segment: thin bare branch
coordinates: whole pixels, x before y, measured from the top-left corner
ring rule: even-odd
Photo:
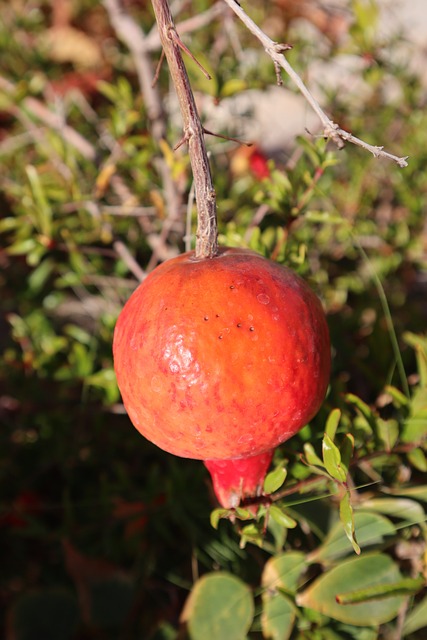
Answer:
[[[218,2],[206,11],[176,24],[176,28],[181,36],[188,34],[211,24],[213,20],[223,14],[226,9],[222,2]],[[144,43],[144,47],[147,52],[158,50],[161,46],[160,36],[157,28],[153,28],[147,36]]]
[[[151,0],[154,10],[161,40],[177,95],[182,116],[184,133],[189,149],[189,155],[193,173],[198,215],[198,221],[195,253],[198,258],[204,258],[213,257],[217,252],[216,196],[204,139],[204,131],[197,110],[186,69],[182,59],[180,41],[167,0]]]
[[[270,39],[246,13],[240,5],[234,0],[224,0],[226,3],[245,25],[253,35],[255,35],[262,44],[265,50],[272,60],[274,64],[277,78],[279,78],[277,72],[277,66],[283,68],[296,85],[307,101],[318,116],[323,126],[323,134],[326,138],[330,139],[340,148],[344,147],[344,142],[349,142],[361,147],[374,155],[374,157],[383,157],[393,161],[403,168],[407,166],[407,156],[403,157],[399,157],[389,153],[381,146],[373,146],[354,136],[350,133],[342,129],[328,117],[302,80],[289,63],[282,53],[289,48],[290,45],[280,44]]]

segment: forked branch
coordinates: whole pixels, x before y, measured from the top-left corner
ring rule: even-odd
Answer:
[[[370,152],[376,157],[383,157],[395,162],[402,168],[407,166],[407,157],[399,157],[389,153],[381,146],[373,146],[354,136],[350,133],[342,129],[327,116],[302,80],[289,63],[283,54],[285,50],[290,49],[288,45],[280,44],[270,39],[246,13],[238,3],[234,0],[224,0],[226,3],[245,25],[253,35],[255,35],[262,44],[267,53],[272,59],[277,75],[279,67],[283,68],[296,85],[318,116],[323,126],[323,135],[334,142],[338,148],[342,148],[345,142],[350,142]]]

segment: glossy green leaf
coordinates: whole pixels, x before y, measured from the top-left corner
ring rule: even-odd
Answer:
[[[276,505],[272,505],[269,510],[269,515],[279,524],[284,527],[289,528],[294,528],[297,526],[297,522],[292,518],[288,515],[287,515],[285,511]]]
[[[347,491],[340,501],[340,520],[344,528],[345,533],[351,544],[354,550],[358,554],[360,554],[360,548],[356,539],[354,519],[353,509],[352,509],[350,493],[351,492]]]
[[[238,578],[226,572],[219,572],[206,575],[196,582],[186,602],[180,619],[187,624],[191,640],[218,640],[227,638],[227,640],[244,640],[252,622],[254,611],[253,599],[249,587]]]
[[[404,601],[404,595],[392,596],[358,604],[344,605],[339,604],[336,599],[337,595],[350,591],[355,591],[382,585],[386,586],[398,582],[402,579],[398,567],[388,555],[376,553],[368,553],[358,557],[344,561],[315,580],[307,590],[297,597],[297,603],[302,606],[311,608],[334,619],[357,626],[379,625],[394,619],[398,613]]]
[[[376,513],[372,513],[361,511],[355,511],[354,516],[354,525],[357,536],[357,542],[362,550],[368,550],[374,547],[382,546],[391,540],[396,534],[395,528],[391,521],[385,517]],[[337,522],[334,526],[322,544],[312,553],[308,557],[309,561],[314,562],[319,562],[328,564],[346,556],[352,552],[352,546],[350,541],[344,531],[341,522]]]
[[[326,433],[332,441],[334,441],[336,432],[341,418],[341,412],[338,408],[334,408],[331,412],[328,417],[325,428]]]
[[[338,448],[327,434],[325,432],[323,439],[322,445],[323,461],[326,469],[330,476],[340,482],[345,482],[347,475],[341,464],[341,456]]]
[[[285,481],[287,474],[286,468],[280,466],[275,469],[267,474],[264,482],[263,489],[265,494],[270,494],[280,489]]]
[[[306,569],[308,565],[305,554],[297,551],[289,551],[270,558],[265,565],[262,577],[262,585],[264,589],[271,592],[278,589],[282,589],[289,593],[294,594],[297,590],[299,579]]]
[[[283,594],[277,592],[272,594],[263,593],[263,608],[261,618],[262,629],[264,638],[274,640],[288,640],[292,633],[297,613],[297,609],[292,601]]]

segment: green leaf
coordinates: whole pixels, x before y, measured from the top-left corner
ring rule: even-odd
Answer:
[[[380,514],[361,511],[355,511],[354,516],[354,524],[358,543],[361,549],[366,551],[374,547],[383,546],[396,536],[396,531],[394,526],[391,521]],[[308,561],[329,564],[345,556],[349,555],[352,550],[352,546],[343,529],[341,522],[337,522],[331,530],[322,544],[313,552],[308,557]]]
[[[341,462],[341,466],[347,477],[351,461],[353,455],[354,445],[354,438],[352,434],[346,433],[340,447]]]
[[[410,410],[410,414],[404,425],[401,436],[402,441],[410,443],[415,442],[417,443],[422,441],[427,435],[427,387],[420,387],[415,392],[411,400]]]
[[[39,232],[49,239],[52,231],[52,212],[44,191],[39,175],[36,169],[33,165],[28,165],[25,170],[29,181],[34,201],[37,227]]]
[[[292,518],[285,513],[281,508],[275,505],[271,505],[269,509],[269,515],[279,524],[284,527],[289,528],[294,528],[297,526],[297,522]]]
[[[325,466],[323,462],[317,455],[315,452],[314,447],[309,443],[305,443],[304,446],[304,452],[305,458],[307,462],[309,465],[318,466],[322,468],[326,467]]]
[[[427,472],[427,460],[423,450],[421,448],[417,448],[407,453],[407,457],[410,463],[418,470],[424,473]]]
[[[220,97],[223,98],[231,96],[241,92],[247,89],[248,87],[247,81],[239,78],[232,78],[226,81],[222,86],[220,92]]]
[[[325,431],[331,440],[334,441],[336,432],[341,418],[341,412],[338,408],[334,408],[331,412],[328,417],[326,424]]]
[[[355,591],[376,586],[386,586],[400,581],[402,577],[397,566],[388,555],[376,553],[368,553],[361,556],[344,561],[315,580],[307,590],[297,597],[297,605],[308,607],[336,620],[357,626],[372,626],[382,624],[390,621],[396,617],[404,601],[404,596],[398,595],[358,604],[344,605],[339,604],[336,600],[337,595],[348,592],[349,587]]]
[[[398,408],[408,406],[409,400],[400,390],[395,387],[390,385],[386,385],[384,391],[390,395],[394,401],[394,403]]]
[[[425,584],[425,580],[422,576],[417,578],[405,578],[395,583],[384,585],[377,585],[358,590],[354,590],[337,595],[336,599],[339,604],[354,604],[363,602],[367,602],[381,598],[399,595],[407,596],[416,594],[422,589]]]
[[[251,523],[251,524],[244,526],[241,532],[240,547],[243,550],[248,542],[249,542],[263,548],[264,538],[260,524],[255,523]]]
[[[417,361],[417,367],[420,378],[420,387],[427,387],[427,337],[418,335],[406,331],[403,335],[404,341],[415,350]]]
[[[19,255],[25,255],[31,252],[37,245],[35,238],[29,238],[24,240],[18,240],[11,245],[7,247],[7,253],[12,256]]]
[[[348,402],[354,405],[360,415],[364,417],[371,428],[375,428],[375,417],[370,407],[362,400],[358,396],[351,394],[346,394],[345,399]]]
[[[393,495],[397,495],[402,496],[423,502],[427,502],[427,485],[420,485],[422,486],[405,487],[399,488],[395,488],[390,491]]]
[[[360,548],[356,540],[355,533],[355,527],[353,511],[351,504],[350,492],[348,490],[343,497],[340,502],[340,520],[344,528],[345,533],[347,537],[352,545],[354,550],[358,554],[360,554]]]
[[[274,640],[288,640],[292,633],[297,613],[297,609],[292,601],[283,594],[277,593],[269,594],[268,592],[263,594],[263,608],[261,618],[261,625],[264,638]]]
[[[286,468],[282,467],[275,467],[277,468],[267,474],[265,478],[263,487],[264,493],[269,494],[273,493],[278,490],[282,486],[285,481],[287,474]]]
[[[409,525],[417,523],[417,524],[421,524],[425,522],[426,515],[422,506],[414,500],[406,498],[372,498],[363,503],[363,510],[368,511],[373,511],[385,514],[403,521]]]
[[[376,429],[379,440],[382,442],[384,447],[386,451],[391,451],[396,443],[399,436],[399,425],[397,421],[392,419],[388,420],[384,420],[378,417],[376,424]]]
[[[306,559],[306,554],[296,551],[289,551],[270,558],[265,564],[262,576],[262,586],[266,591],[271,592],[280,589],[292,594],[295,594],[297,590],[299,579],[308,566]]]
[[[403,628],[403,636],[407,636],[416,631],[423,628],[427,628],[427,596],[426,596],[411,610],[410,610],[406,617]]]
[[[210,522],[211,526],[215,529],[218,529],[219,520],[223,518],[229,518],[230,516],[233,512],[233,510],[229,509],[221,508],[217,508],[212,511],[210,515]]]
[[[347,475],[341,464],[341,456],[338,448],[327,434],[325,432],[322,445],[323,459],[325,467],[330,476],[340,482],[345,482]]]
[[[206,575],[196,582],[186,602],[180,619],[187,624],[191,640],[218,640],[222,638],[229,640],[244,640],[252,622],[254,611],[253,599],[249,587],[238,578],[226,572],[219,572]]]
[[[238,519],[243,520],[255,519],[254,518],[254,514],[252,513],[247,509],[241,508],[242,507],[237,507],[234,511],[234,513]]]

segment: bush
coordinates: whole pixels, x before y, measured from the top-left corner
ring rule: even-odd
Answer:
[[[1,235],[0,478],[1,602],[7,638],[26,639],[141,638],[148,639],[285,638],[329,639],[421,638],[427,624],[425,590],[425,540],[427,393],[425,165],[427,143],[426,88],[406,60],[393,54],[402,41],[378,39],[375,2],[352,2],[351,29],[342,20],[301,24],[286,2],[262,3],[247,10],[272,36],[295,43],[287,58],[302,75],[318,62],[333,64],[346,54],[364,63],[357,77],[361,96],[324,87],[322,99],[341,126],[374,144],[385,144],[393,153],[411,155],[405,170],[354,147],[340,151],[322,138],[307,133],[279,149],[249,148],[207,137],[217,194],[220,244],[248,247],[294,268],[312,284],[327,311],[333,349],[331,385],[322,410],[302,432],[278,449],[265,492],[275,492],[273,506],[263,505],[256,520],[244,509],[231,514],[216,510],[207,475],[200,462],[172,458],[140,437],[124,413],[112,368],[111,344],[116,315],[140,279],[162,261],[192,246],[196,214],[191,197],[192,179],[186,146],[171,149],[182,136],[166,65],[161,66],[157,86],[151,93],[136,72],[146,63],[152,71],[161,52],[152,30],[153,16],[147,3],[125,3],[136,24],[146,33],[147,52],[137,59],[114,30],[112,4],[81,0],[75,3],[13,2],[2,8],[0,77]],[[212,11],[203,27],[191,32],[191,50],[214,77],[210,84],[191,61],[188,67],[202,115],[207,121],[234,96],[245,97],[254,87],[263,93],[275,80],[271,62],[244,27],[206,0],[197,0],[181,8],[177,22]],[[238,135],[243,117],[228,120],[227,135]],[[157,112],[151,100],[156,94],[167,115]]]

